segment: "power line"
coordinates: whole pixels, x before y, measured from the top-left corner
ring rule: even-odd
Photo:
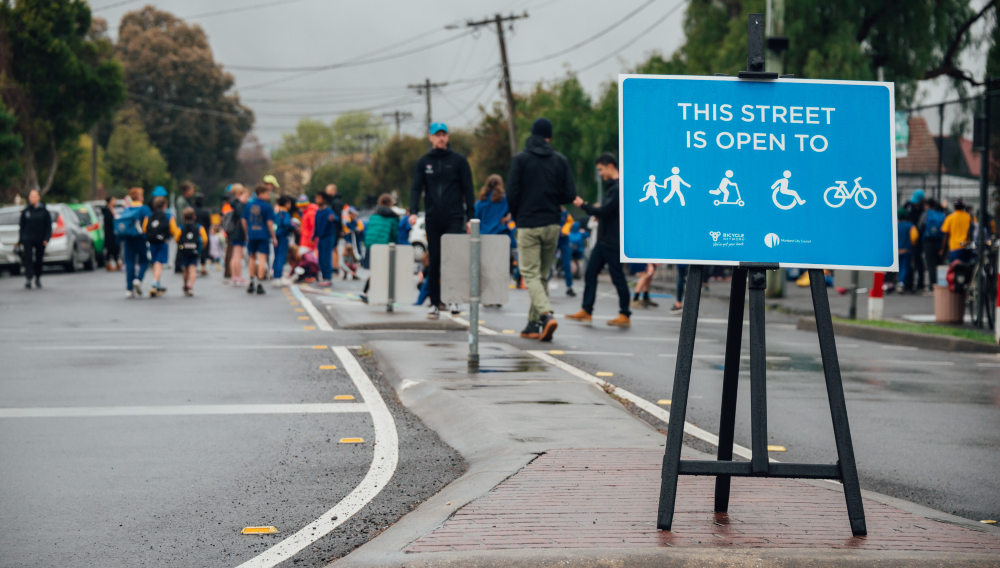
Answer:
[[[458,111],[458,113],[447,118],[446,121],[449,121],[460,116],[464,116],[476,103],[478,103],[482,96],[487,90],[492,82],[493,78],[491,80],[485,83],[484,87],[477,94],[463,109]],[[451,105],[449,97],[445,96],[446,99]],[[494,78],[499,74],[494,74]],[[453,104],[453,108],[457,109]]]
[[[204,18],[253,10],[270,7],[278,5],[290,4],[300,2],[305,0],[277,0],[277,1],[261,4],[234,8],[204,13],[188,16],[181,18],[186,20],[200,18]]]
[[[394,118],[395,125],[396,131],[396,136],[399,137],[400,135],[400,131],[401,123],[413,117],[413,114],[409,112],[403,112],[396,110],[397,111],[382,114],[383,117],[390,117]]]
[[[657,0],[648,0],[611,25],[586,39],[574,45],[555,53],[550,54],[539,58],[527,61],[514,63],[511,65],[518,66],[522,66],[529,65],[546,61],[562,56],[588,44],[618,27],[625,22],[633,17],[641,11],[655,2]]]
[[[135,93],[128,93],[129,98],[136,98],[150,103],[185,112],[191,112],[223,117],[242,117],[246,114],[237,113],[233,113],[202,108],[184,106],[156,99]]]
[[[140,0],[124,0],[99,7],[95,8],[91,10],[92,13],[106,10],[134,3]]]
[[[511,30],[514,21],[529,17],[527,10],[521,15],[511,15],[504,17],[498,13],[491,19],[485,19],[478,21],[468,21],[467,26],[474,29],[491,24],[495,24],[499,42],[501,61],[501,66],[503,74],[503,85],[506,98],[508,115],[508,131],[511,156],[516,155],[516,145],[517,141],[515,119],[515,104],[512,91],[506,48],[503,26],[504,22],[511,22]]]
[[[582,73],[598,65],[611,58],[616,56],[639,40],[661,24],[681,7],[689,2],[689,0],[681,0],[651,25],[613,52],[591,63],[576,71],[574,74]]]
[[[426,98],[426,125],[429,131],[432,120],[431,93],[434,89],[448,85],[448,82],[436,83],[432,83],[428,77],[424,84],[408,85],[408,89],[414,89],[419,94],[424,94]]]

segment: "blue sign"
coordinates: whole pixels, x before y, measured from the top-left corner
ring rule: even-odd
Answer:
[[[728,77],[658,76],[619,75],[621,242],[621,260],[628,262],[735,265],[741,262],[776,263],[788,267],[897,271],[894,85],[889,83],[781,79],[773,81],[742,80]]]

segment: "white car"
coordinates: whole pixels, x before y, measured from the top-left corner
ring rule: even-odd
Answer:
[[[82,268],[86,270],[93,270],[96,265],[96,253],[91,238],[76,213],[64,204],[45,204],[52,218],[52,236],[44,251],[43,264],[48,265],[59,265],[69,272]],[[19,224],[20,212],[23,206],[13,206],[0,209],[0,265],[14,274],[20,273],[21,268],[20,257],[14,252],[19,236]]]

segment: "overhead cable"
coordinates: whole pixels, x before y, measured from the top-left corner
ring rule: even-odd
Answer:
[[[246,6],[198,14],[182,17],[186,20],[191,19],[203,18],[248,11],[280,5],[296,3],[305,0],[279,0],[262,4]]]

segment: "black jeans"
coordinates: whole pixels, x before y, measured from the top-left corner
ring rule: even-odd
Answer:
[[[429,262],[426,275],[429,285],[429,296],[432,306],[437,306],[441,304],[440,282],[441,276],[441,236],[445,234],[461,234],[465,232],[465,224],[462,218],[446,219],[429,219],[425,220],[425,227],[428,246]]]
[[[33,277],[39,280],[42,273],[45,245],[39,240],[34,242],[25,242],[21,243],[22,251],[22,262],[26,271],[26,278],[30,281]]]
[[[933,286],[937,281],[937,268],[942,262],[940,251],[942,244],[942,239],[925,238],[923,242],[923,251],[926,265],[926,269],[928,273],[928,288],[933,290]]]
[[[606,264],[612,281],[616,288],[619,298],[619,312],[626,316],[630,316],[629,303],[630,297],[625,276],[618,252],[598,243],[592,251],[588,261],[585,276],[585,287],[582,307],[588,313],[592,314],[595,302],[598,274]]]
[[[914,272],[912,278],[912,289],[919,291],[925,289],[925,273],[926,269],[924,251],[924,242],[922,238],[913,246],[912,260]]]

